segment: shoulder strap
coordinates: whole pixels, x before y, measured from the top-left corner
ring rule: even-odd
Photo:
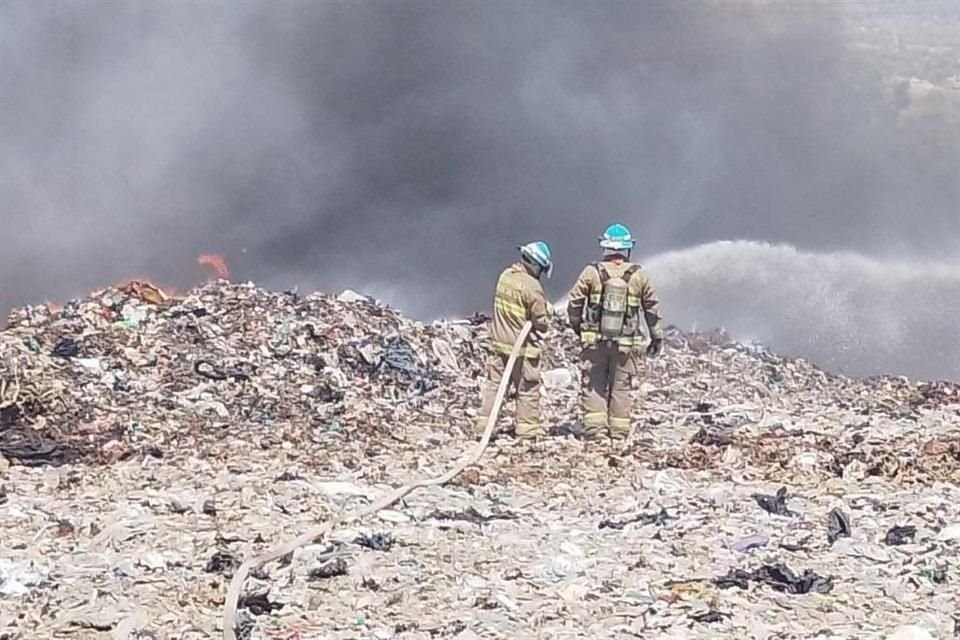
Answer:
[[[626,270],[623,276],[622,276],[625,282],[629,282],[632,277],[635,273],[641,269],[641,265],[633,264]]]
[[[609,272],[606,269],[602,264],[598,262],[599,263],[595,263],[602,285],[606,283],[610,278]]]

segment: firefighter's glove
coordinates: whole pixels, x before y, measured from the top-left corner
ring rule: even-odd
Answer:
[[[651,358],[657,357],[662,354],[663,348],[663,342],[662,338],[653,338],[649,344],[646,349],[646,355]]]

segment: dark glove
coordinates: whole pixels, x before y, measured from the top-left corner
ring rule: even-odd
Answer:
[[[663,349],[663,342],[662,338],[653,338],[649,344],[646,349],[646,355],[651,358],[655,358],[661,354]]]

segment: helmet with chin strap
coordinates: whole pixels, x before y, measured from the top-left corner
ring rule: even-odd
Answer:
[[[548,278],[551,276],[553,265],[550,248],[545,242],[539,241],[535,241],[518,247],[523,261],[536,268],[538,277],[545,272]]]

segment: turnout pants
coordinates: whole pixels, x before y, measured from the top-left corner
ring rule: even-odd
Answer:
[[[630,391],[630,378],[637,374],[636,352],[622,352],[616,343],[602,342],[584,348],[581,354],[581,403],[583,415],[582,420],[584,429],[589,436],[597,436],[605,433],[612,438],[620,439],[628,436],[631,429],[631,415],[632,401]]]
[[[507,396],[512,386],[516,391],[516,422],[515,433],[518,438],[535,438],[546,434],[541,424],[539,404],[540,368],[539,358],[518,358],[514,364],[513,371],[509,372],[510,384],[507,388]],[[481,406],[474,427],[475,436],[481,436],[493,408],[497,390],[505,372],[508,356],[496,353],[489,355],[486,365],[486,380],[483,388]]]

